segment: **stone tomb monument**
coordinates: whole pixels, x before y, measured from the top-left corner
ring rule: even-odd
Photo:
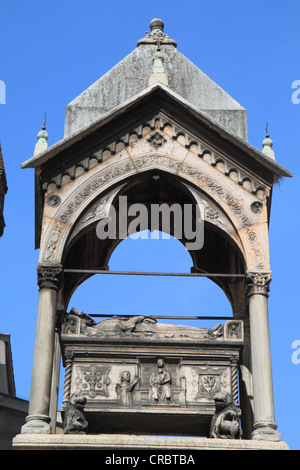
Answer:
[[[85,397],[86,401],[84,414],[88,423],[88,432],[93,434],[109,432],[114,433],[168,434],[204,436],[209,438],[210,424],[215,411],[215,398],[218,394],[230,396],[234,404],[239,408],[238,377],[238,366],[243,345],[243,322],[239,320],[231,320],[212,329],[158,323],[154,318],[144,316],[122,317],[117,316],[95,323],[91,318],[73,309],[64,318],[61,337],[63,358],[66,369],[64,396],[62,409],[64,413],[71,397]]]
[[[176,42],[165,33],[163,21],[155,18],[150,25],[151,29],[132,52],[67,106],[64,138],[48,148],[48,134],[44,125],[39,133],[34,155],[22,164],[22,168],[33,168],[35,173],[35,245],[39,252],[38,274],[39,299],[29,412],[21,432],[13,441],[14,448],[135,448],[188,447],[235,448],[286,448],[275,421],[268,316],[268,300],[271,278],[269,250],[269,227],[272,190],[279,178],[293,175],[276,161],[269,133],[262,142],[262,149],[256,149],[248,142],[246,110],[177,50]],[[211,330],[195,327],[164,325],[151,318],[141,316],[126,318],[118,316],[95,323],[92,318],[68,306],[77,287],[92,275],[110,275],[109,260],[115,248],[129,233],[130,217],[117,225],[114,236],[103,239],[97,235],[98,224],[109,217],[113,210],[121,221],[121,198],[126,198],[128,213],[139,203],[151,208],[153,204],[193,206],[192,219],[195,224],[200,210],[204,227],[204,245],[199,248],[191,247],[185,233],[179,239],[191,255],[191,273],[163,273],[209,278],[223,290],[232,308],[232,318]],[[54,435],[58,403],[59,369],[62,354],[65,371],[65,380],[62,412],[65,418],[65,435]],[[135,434],[144,433],[190,435],[184,441],[147,439]],[[163,231],[165,226],[161,220],[156,228]],[[152,214],[147,221],[147,228],[152,227]]]

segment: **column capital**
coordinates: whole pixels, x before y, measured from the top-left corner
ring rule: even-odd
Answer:
[[[57,291],[61,283],[63,275],[63,266],[59,264],[60,265],[38,265],[37,270],[38,284],[40,289],[47,288],[53,289]]]
[[[271,271],[264,272],[248,271],[246,275],[246,292],[248,297],[257,294],[263,295],[268,297],[269,288],[271,280]]]

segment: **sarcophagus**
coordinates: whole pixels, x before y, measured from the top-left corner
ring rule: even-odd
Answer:
[[[64,318],[61,338],[63,361],[66,369],[64,397],[62,407],[63,412],[70,397],[77,395],[86,397],[85,412],[89,433],[128,433],[203,436],[208,436],[211,420],[215,412],[214,397],[221,392],[229,393],[234,403],[238,406],[238,366],[244,338],[243,321],[233,319],[209,329],[188,326],[158,323],[153,317],[139,316],[123,317],[115,316],[96,323],[91,317],[73,309]]]

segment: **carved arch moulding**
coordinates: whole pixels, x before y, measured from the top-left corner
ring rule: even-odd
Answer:
[[[51,186],[59,189],[70,180],[73,181],[84,172],[88,172],[96,166],[101,165],[105,160],[110,158],[140,141],[145,137],[150,147],[156,150],[161,149],[168,139],[179,143],[186,149],[190,149],[193,154],[218,170],[227,177],[232,179],[247,191],[254,195],[260,200],[264,201],[269,194],[269,189],[264,182],[253,175],[245,171],[243,167],[236,162],[230,155],[226,155],[205,140],[197,136],[162,112],[160,112],[144,122],[122,133],[118,137],[102,143],[93,152],[89,152],[85,155],[75,164],[73,163],[53,177],[45,179],[43,183],[43,189],[46,193]]]
[[[126,152],[109,159],[92,172],[83,175],[82,182],[76,181],[76,189],[66,191],[64,199],[58,190],[56,194],[51,193],[46,200],[43,224],[43,231],[39,263],[60,263],[71,233],[79,223],[83,224],[83,219],[89,217],[88,210],[99,211],[104,203],[109,204],[115,194],[115,188],[126,180],[148,171],[159,170],[173,176],[179,177],[181,181],[201,195],[207,210],[206,215],[210,222],[222,228],[222,222],[226,220],[234,241],[242,248],[244,253],[250,252],[251,256],[246,260],[248,269],[268,269],[268,262],[266,258],[263,241],[265,234],[265,224],[258,223],[261,215],[252,211],[249,204],[244,204],[242,197],[238,199],[233,194],[232,186],[227,184],[205,171],[204,163],[188,150],[185,158],[162,153],[161,148],[159,153],[155,152],[130,156]],[[256,200],[255,195],[249,195],[248,200],[252,203]],[[94,213],[90,213],[91,218]]]

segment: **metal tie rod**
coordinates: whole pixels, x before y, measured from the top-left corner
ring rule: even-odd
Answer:
[[[215,316],[217,317],[211,316],[169,316],[145,315],[141,315],[143,316],[150,317],[156,319],[180,320],[234,320],[234,317],[226,316]],[[90,317],[95,317],[109,318],[117,316],[120,317],[126,317],[130,318],[136,315],[110,314],[89,314]]]
[[[116,271],[100,270],[78,269],[64,269],[64,273],[69,273],[92,274],[102,274],[125,275],[133,275],[156,276],[172,276],[177,277],[175,276],[190,277],[216,277],[237,278],[245,278],[245,274],[233,274],[227,273],[229,274],[221,273],[181,273],[159,272],[152,272],[130,271]]]

